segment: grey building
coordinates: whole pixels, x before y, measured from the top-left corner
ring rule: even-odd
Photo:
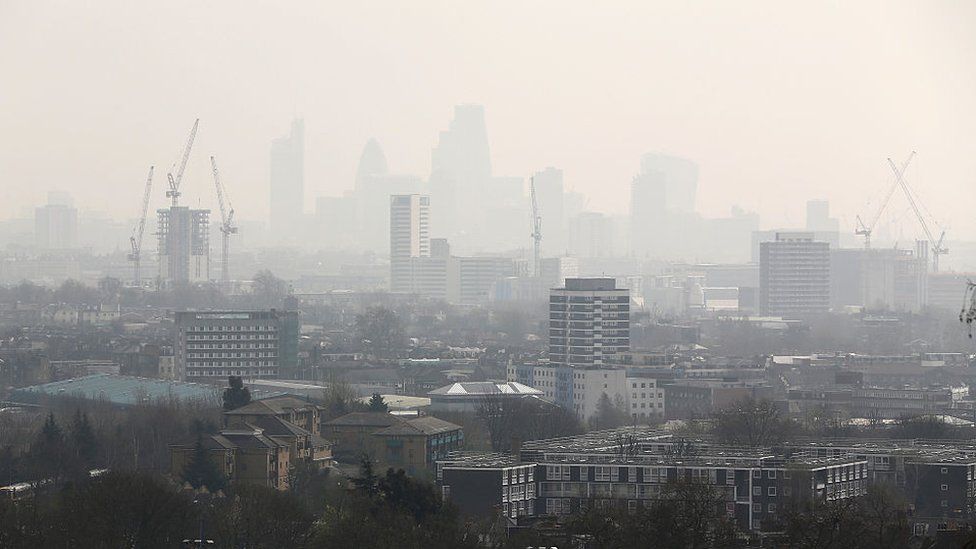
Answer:
[[[292,122],[289,136],[277,138],[272,141],[270,155],[270,223],[272,232],[278,237],[286,237],[295,236],[300,227],[304,209],[304,121],[296,118]]]
[[[240,376],[247,379],[293,377],[298,361],[299,319],[296,311],[278,311],[273,309],[265,311],[183,311],[175,313],[175,358],[177,371],[182,371],[186,379],[200,381],[231,376]]]
[[[761,315],[790,316],[827,313],[830,306],[830,259],[828,243],[815,240],[812,233],[805,232],[787,233],[776,233],[775,241],[761,243],[760,248],[760,311]]]

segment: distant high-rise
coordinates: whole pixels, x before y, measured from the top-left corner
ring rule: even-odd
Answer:
[[[699,169],[696,163],[687,159],[656,153],[648,153],[641,158],[641,174],[649,177],[653,184],[662,185],[665,201],[665,208],[680,212],[693,212],[695,208]]]
[[[296,236],[301,224],[304,208],[304,121],[296,118],[292,123],[289,136],[274,139],[271,144],[270,161],[270,223],[272,232],[279,238],[291,238]]]
[[[839,231],[839,223],[838,219],[830,217],[829,201],[825,200],[809,200],[806,204],[806,230],[818,232],[835,232]]]
[[[698,173],[698,165],[691,160],[659,154],[646,154],[641,159],[640,173],[633,179],[631,191],[631,234],[632,250],[638,257],[655,256],[675,256],[695,245],[693,232]]]
[[[561,169],[548,167],[544,170],[536,173],[533,177],[536,190],[539,212],[542,218],[542,249],[546,252],[556,254],[566,253],[567,247],[567,223],[565,214],[563,173]]]
[[[436,222],[439,231],[451,236],[458,234],[472,221],[471,216],[478,201],[490,193],[488,186],[491,175],[490,153],[483,105],[466,104],[455,106],[454,117],[448,129],[441,132],[437,145],[432,152],[432,169],[430,178],[431,196],[437,205]]]
[[[159,276],[162,281],[171,282],[205,281],[210,279],[210,246],[209,241],[210,231],[209,220],[210,210],[191,209],[184,206],[173,206],[157,210],[157,230],[159,262]]]
[[[824,313],[828,312],[830,304],[830,252],[828,243],[814,240],[814,234],[807,232],[782,232],[776,234],[776,241],[760,243],[760,314],[789,317]]]
[[[65,250],[77,247],[78,218],[76,209],[73,205],[73,198],[66,193],[54,191],[48,194],[48,204],[35,209],[35,244],[38,249],[45,250]]]
[[[429,233],[430,197],[423,195],[412,194],[410,195],[391,195],[390,200],[390,251],[391,273],[391,290],[395,292],[412,292],[411,258],[430,257],[430,237]]]

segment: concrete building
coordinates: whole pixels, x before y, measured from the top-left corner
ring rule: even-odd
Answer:
[[[296,312],[270,310],[266,311],[215,311],[205,312],[185,311],[176,313],[175,357],[177,370],[183,372],[188,380],[214,379],[225,378],[232,375],[247,378],[262,378],[291,377],[298,365],[299,320]]]
[[[760,244],[760,315],[791,316],[827,313],[830,305],[830,266],[829,243],[816,241],[811,233],[777,233],[775,241]]]
[[[271,144],[270,155],[270,218],[271,231],[277,239],[293,239],[298,237],[304,212],[304,122],[301,118],[292,121],[289,135],[274,139]]]
[[[48,196],[48,204],[35,209],[34,229],[35,245],[38,250],[68,250],[78,247],[78,213],[70,196],[65,193],[50,192]]]
[[[567,234],[568,230],[565,212],[564,197],[563,170],[547,166],[545,170],[535,173],[533,179],[536,191],[538,206],[545,230],[545,234],[541,244],[544,253],[555,254],[561,254],[566,253],[568,244]]]
[[[531,521],[533,517],[556,517],[570,515],[592,506],[634,511],[664,497],[669,485],[679,481],[704,483],[712,486],[725,504],[726,511],[740,530],[748,532],[777,531],[781,526],[780,519],[794,506],[856,497],[865,494],[868,476],[866,459],[851,455],[819,457],[760,449],[750,450],[719,445],[696,445],[693,455],[673,456],[673,441],[669,433],[645,428],[624,428],[615,430],[591,432],[580,436],[524,443],[517,455],[493,454],[456,455],[437,462],[437,479],[443,493],[465,516],[490,516],[498,511],[518,523]]]
[[[568,278],[564,287],[550,289],[549,312],[549,361],[554,364],[576,367],[600,366],[611,363],[617,352],[629,351],[630,307],[630,290],[617,288],[615,279],[609,278]]]
[[[157,210],[157,239],[159,258],[159,278],[170,283],[175,282],[210,281],[210,229],[209,220],[210,210],[191,209],[184,206],[172,206],[168,208]]]
[[[410,195],[392,195],[389,200],[390,222],[390,244],[391,290],[395,292],[414,292],[411,258],[430,258],[430,236],[429,231],[430,197],[422,195],[414,194]]]

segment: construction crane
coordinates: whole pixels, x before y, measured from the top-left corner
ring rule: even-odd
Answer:
[[[151,165],[147,178],[142,202],[141,213],[138,224],[130,238],[131,252],[127,255],[127,259],[133,262],[133,281],[136,286],[141,286],[140,269],[142,240],[148,212],[154,167]]]
[[[181,159],[175,177],[171,170],[167,175],[170,189],[166,191],[166,196],[172,199],[172,207],[178,206],[178,200],[181,193],[179,189],[181,184],[182,179],[199,124],[199,119],[196,119],[184,147]]]
[[[221,221],[220,230],[222,234],[221,265],[221,287],[226,291],[230,285],[228,257],[229,259],[229,242],[230,234],[238,234],[238,227],[234,225],[234,210],[229,200],[226,196],[226,191],[221,181],[215,157],[210,157],[219,206],[221,214]]]
[[[900,186],[896,178],[889,188],[884,197],[876,214],[871,219],[869,224],[865,224],[859,216],[855,216],[857,225],[855,230],[855,234],[864,236],[865,245],[865,249],[871,249],[871,234],[895,191]],[[904,162],[901,167],[902,174],[906,170],[913,159],[916,153],[914,150]]]
[[[904,178],[904,170],[899,170],[892,160],[888,157],[888,163],[912,208],[919,222],[928,241],[932,245],[933,263],[933,272],[939,272],[939,256],[948,254],[949,250],[944,244],[945,232],[943,229],[937,241],[935,240],[924,217],[919,209],[915,199],[907,183]]]
[[[534,251],[533,262],[534,276],[541,277],[541,268],[540,249],[542,237],[542,218],[538,208],[536,190],[533,176],[530,180],[530,188],[531,204],[533,223],[533,231],[531,235],[534,242]]]

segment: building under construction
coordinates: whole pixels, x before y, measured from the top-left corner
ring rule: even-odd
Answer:
[[[165,282],[207,281],[210,277],[210,245],[209,240],[210,228],[209,224],[210,210],[193,209],[183,206],[173,206],[157,210],[158,228],[159,278]]]

